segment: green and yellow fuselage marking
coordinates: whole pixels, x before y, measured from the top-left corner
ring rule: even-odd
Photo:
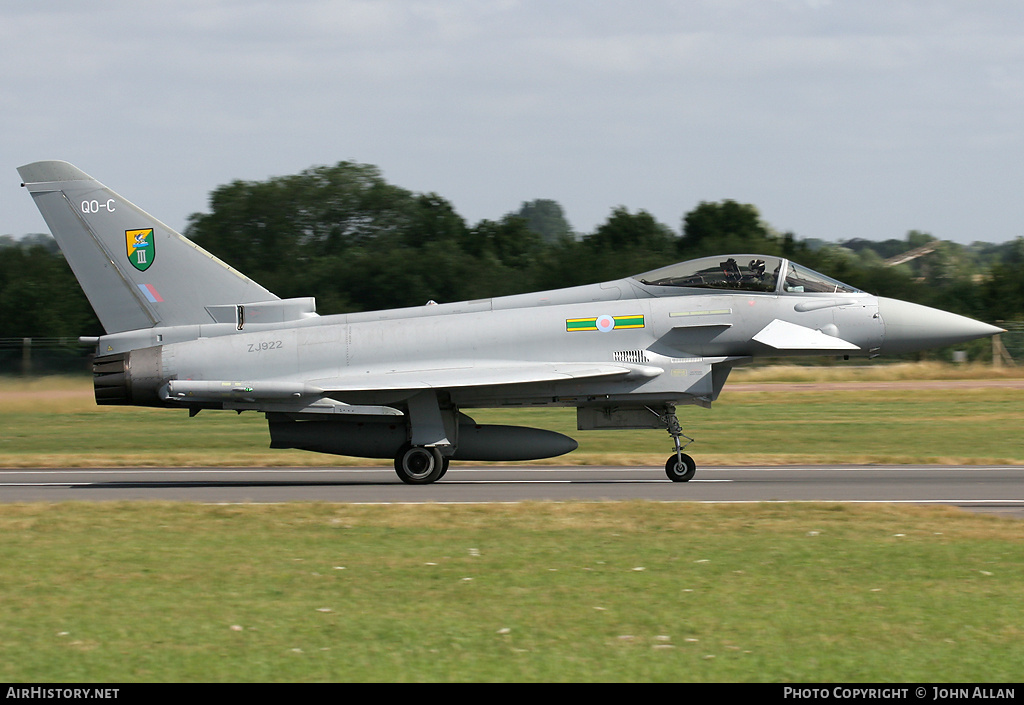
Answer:
[[[566,319],[566,332],[596,331],[607,332],[612,330],[645,328],[645,320],[643,315],[636,315],[616,316],[602,315],[602,316]]]

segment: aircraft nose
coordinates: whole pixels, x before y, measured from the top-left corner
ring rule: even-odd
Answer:
[[[1003,333],[1003,329],[956,314],[900,300],[878,297],[878,310],[883,322],[885,331],[880,354],[896,354],[946,346]]]

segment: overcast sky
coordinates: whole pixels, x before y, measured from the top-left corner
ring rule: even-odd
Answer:
[[[0,235],[47,231],[14,168],[42,159],[67,159],[176,229],[183,230],[190,212],[205,211],[210,191],[235,179],[261,180],[343,160],[375,164],[391,184],[446,197],[469,223],[498,218],[537,197],[558,200],[575,230],[590,233],[618,206],[647,211],[673,229],[699,202],[731,199],[756,205],[767,223],[804,239],[901,238],[914,228],[948,240],[1001,242],[1024,234],[1024,4],[1018,0],[350,0],[321,1],[183,0],[177,2],[0,0],[0,175]]]

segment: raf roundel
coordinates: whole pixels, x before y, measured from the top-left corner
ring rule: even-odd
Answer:
[[[615,321],[613,317],[609,315],[602,315],[597,317],[595,324],[598,331],[605,332],[611,332],[615,327]]]

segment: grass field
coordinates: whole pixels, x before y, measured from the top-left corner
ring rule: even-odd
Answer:
[[[717,506],[641,502],[448,506],[434,505],[374,506],[304,503],[256,506],[129,502],[0,505],[0,680],[11,682],[677,682],[1017,682],[1024,659],[1024,610],[1019,595],[1024,572],[1021,521],[937,507],[782,504]],[[751,371],[733,382],[762,381],[751,391],[726,391],[713,410],[685,409],[684,428],[699,440],[689,449],[700,463],[887,462],[1024,463],[1024,392],[1011,389],[795,389],[779,383],[808,381],[806,370]],[[271,451],[262,415],[205,412],[190,420],[184,412],[93,406],[90,380],[0,381],[0,466],[310,464],[364,463],[296,451]],[[569,433],[582,442],[567,462],[661,465],[671,446],[665,432],[577,432],[571,409],[476,413],[480,421],[537,425]],[[865,371],[814,373],[831,382]],[[917,377],[941,378],[949,371],[917,369]]]
[[[720,506],[627,502],[594,504],[364,506],[296,503],[272,506],[217,506],[161,503],[0,505],[0,679],[10,682],[295,681],[950,682],[1018,682],[1024,657],[1020,523],[951,509],[808,505]]]

